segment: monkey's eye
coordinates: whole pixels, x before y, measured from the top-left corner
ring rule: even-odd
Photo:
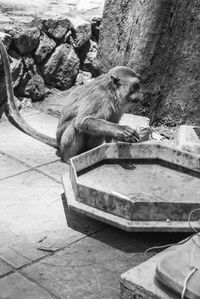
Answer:
[[[131,91],[132,93],[137,91],[140,90],[140,86],[139,83],[134,84],[131,88]]]
[[[134,90],[136,91],[140,89],[140,84],[138,83],[137,82],[134,86]]]

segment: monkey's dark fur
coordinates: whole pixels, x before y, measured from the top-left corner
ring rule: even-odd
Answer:
[[[67,100],[67,105],[63,111],[57,129],[56,139],[49,137],[38,132],[28,125],[17,110],[14,98],[8,55],[2,42],[0,40],[0,49],[5,71],[8,106],[7,115],[12,123],[24,132],[41,141],[54,147],[59,149],[63,160],[66,161],[71,157],[101,144],[104,140],[109,141],[113,139],[120,141],[131,142],[135,142],[139,140],[137,132],[130,127],[117,124],[130,101],[134,101],[140,99],[141,94],[139,88],[140,76],[131,69],[126,67],[120,66],[112,68],[107,74],[102,75],[91,82],[76,88],[69,96]]]

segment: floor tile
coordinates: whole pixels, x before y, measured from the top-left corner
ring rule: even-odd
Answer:
[[[56,153],[56,149],[40,142],[22,132],[6,121],[0,124],[1,133],[1,137],[0,150],[7,153],[20,160],[32,166],[35,166],[58,160]],[[37,114],[26,117],[27,122],[32,125],[41,132],[49,135],[55,136],[56,125],[57,123],[57,119],[48,115],[44,114]]]
[[[11,272],[12,271],[14,271],[14,268],[5,261],[1,259],[0,260],[0,277]]]
[[[29,281],[25,278],[18,274],[13,274],[8,276],[1,279],[0,282],[0,298],[5,299],[50,299],[55,298],[48,293],[48,292],[37,285]]]
[[[29,168],[20,163],[19,163],[3,154],[0,154],[0,179],[2,179],[10,176],[15,175],[18,173],[28,170]]]
[[[20,175],[0,182],[1,197],[0,204],[0,256],[14,266],[18,268],[37,259],[69,244],[85,236],[85,235],[100,229],[103,225],[96,221],[71,213],[67,214],[67,210],[62,201],[61,196],[63,189],[61,184],[57,183],[45,176],[34,171],[29,171]]]
[[[66,163],[61,161],[57,161],[52,163],[39,167],[39,171],[40,170],[49,175],[53,177],[57,180],[61,182],[61,176],[67,172],[69,171],[69,165]]]

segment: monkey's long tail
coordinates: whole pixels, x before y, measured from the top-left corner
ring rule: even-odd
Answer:
[[[52,138],[35,130],[35,129],[30,126],[20,114],[17,108],[16,102],[15,101],[13,89],[12,82],[10,67],[8,55],[4,45],[2,41],[0,39],[0,51],[2,59],[5,72],[6,87],[7,97],[7,106],[6,117],[7,115],[9,121],[16,127],[25,133],[38,140],[53,147],[58,148],[58,146],[55,138]]]

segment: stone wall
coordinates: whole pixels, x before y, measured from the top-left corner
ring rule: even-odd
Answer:
[[[90,21],[86,21],[80,17],[63,17],[51,15],[45,15],[40,17],[22,16],[15,16],[8,18],[1,19],[0,26],[0,38],[5,45],[9,55],[15,96],[21,100],[29,98],[33,101],[37,101],[43,99],[45,95],[50,93],[53,88],[64,90],[70,88],[77,80],[81,84],[86,76],[87,79],[98,74],[93,62],[96,56],[100,22],[101,18],[94,18]],[[0,59],[0,108],[5,103],[6,97],[5,81],[2,61]]]

